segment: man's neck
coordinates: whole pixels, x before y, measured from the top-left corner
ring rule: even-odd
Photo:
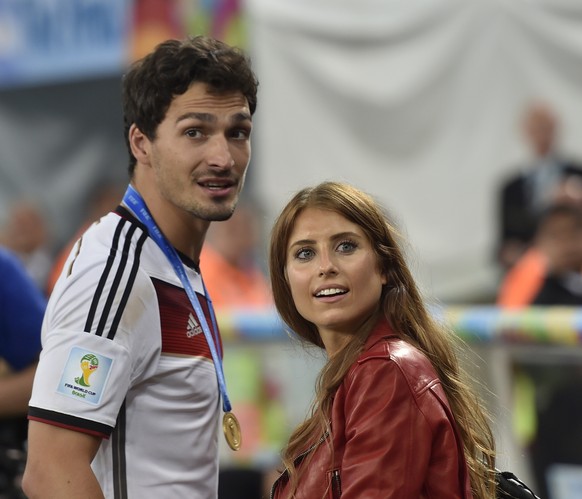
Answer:
[[[210,222],[197,218],[167,201],[161,197],[154,191],[132,181],[132,185],[141,196],[156,224],[168,242],[177,250],[195,262],[199,261],[200,254]]]

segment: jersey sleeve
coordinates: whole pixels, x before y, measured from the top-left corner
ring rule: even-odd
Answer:
[[[154,371],[160,349],[159,314],[154,287],[149,276],[140,267],[140,259],[146,234],[124,220],[116,223],[113,239],[103,237],[97,229],[84,235],[79,255],[67,262],[67,271],[63,273],[51,295],[43,325],[42,338],[43,346],[29,404],[29,419],[108,438],[116,424],[117,417],[130,389]]]
[[[132,361],[129,352],[123,345],[105,338],[87,333],[79,333],[75,331],[55,330],[48,336],[35,377],[33,394],[29,406],[29,419],[43,422],[107,438],[115,426],[117,415],[130,385]]]
[[[0,264],[2,279],[0,283],[0,356],[15,370],[21,370],[37,360],[41,347],[41,327],[46,305],[46,299],[16,256],[2,249],[0,253]]]

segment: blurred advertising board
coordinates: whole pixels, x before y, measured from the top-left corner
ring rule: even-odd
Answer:
[[[128,63],[146,54],[158,43],[169,38],[179,38],[189,34],[208,34],[232,44],[244,45],[243,27],[240,0],[0,0],[0,89],[9,87],[52,83],[121,73]]]
[[[0,87],[6,87],[53,82],[114,73],[121,70],[127,60],[127,42],[130,23],[130,0],[0,0]]]
[[[129,43],[129,56],[131,60],[137,59],[148,53],[156,44],[170,38],[179,38],[189,35],[204,34],[244,48],[246,43],[244,15],[241,0],[134,0],[132,11],[132,25]]]

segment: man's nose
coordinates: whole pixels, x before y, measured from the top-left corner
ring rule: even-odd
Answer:
[[[224,169],[234,167],[234,160],[232,156],[227,138],[221,135],[217,135],[210,138],[208,144],[208,164],[214,167]]]

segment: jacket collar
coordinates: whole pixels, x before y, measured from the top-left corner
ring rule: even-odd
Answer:
[[[372,330],[365,342],[363,350],[364,351],[368,350],[383,339],[390,337],[399,337],[393,330],[385,316],[382,314],[378,321]]]

